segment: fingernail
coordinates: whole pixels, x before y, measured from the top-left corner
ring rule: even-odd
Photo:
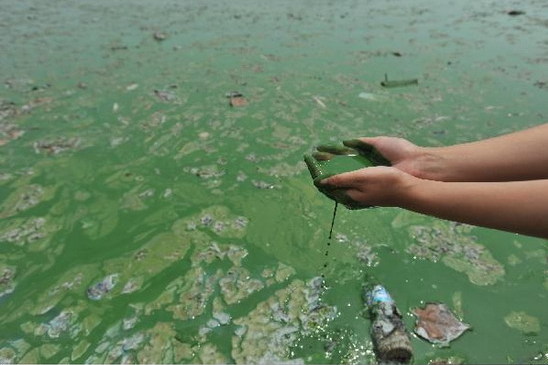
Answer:
[[[317,185],[324,186],[328,184],[328,180],[330,180],[327,178],[318,178],[314,180],[314,184]]]

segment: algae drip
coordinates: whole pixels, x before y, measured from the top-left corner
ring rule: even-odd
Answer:
[[[328,264],[329,249],[331,245],[333,229],[334,229],[334,225],[336,217],[338,205],[338,202],[335,201],[330,227],[329,233],[327,241],[327,245],[325,255],[325,261],[323,265],[323,269],[327,268]],[[325,274],[323,272],[320,277],[325,278]]]

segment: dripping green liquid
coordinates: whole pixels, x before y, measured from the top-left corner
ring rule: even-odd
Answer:
[[[325,253],[326,259],[324,263],[323,268],[326,268],[328,265],[327,257],[329,256],[329,248],[331,245],[333,230],[338,206],[338,202],[335,202],[332,218],[328,237],[327,244],[327,248]],[[320,276],[325,277],[325,273]]]

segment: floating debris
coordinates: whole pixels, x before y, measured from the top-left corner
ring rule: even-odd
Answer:
[[[42,98],[37,98],[30,101],[26,104],[21,107],[21,112],[29,113],[30,112],[34,109],[41,106],[46,105],[51,103],[54,99],[50,97],[40,97]]]
[[[10,221],[6,221],[7,225],[1,228],[0,229],[0,241],[12,242],[18,245],[22,245],[40,240],[49,236],[55,229],[55,227],[46,224],[46,219],[41,217],[40,218],[16,219]]]
[[[427,303],[424,308],[416,308],[411,311],[417,316],[415,332],[417,335],[432,343],[439,344],[443,346],[448,346],[450,342],[462,335],[466,330],[471,329],[469,325],[462,322],[457,319],[445,304],[441,303]]]
[[[71,150],[75,149],[80,145],[81,139],[77,137],[69,138],[64,137],[60,137],[52,140],[45,140],[34,142],[33,146],[36,153],[45,152],[49,154],[58,154],[67,150]]]
[[[388,78],[387,74],[385,74],[385,80],[381,82],[381,86],[389,88],[399,87],[403,87],[413,85],[418,85],[418,79],[397,80],[389,81]]]
[[[366,92],[362,92],[358,94],[358,98],[359,97],[365,100],[374,101],[379,101],[380,99],[381,98],[377,95],[372,93]]]
[[[251,180],[252,185],[257,188],[262,190],[266,190],[275,189],[277,186],[273,184],[265,182],[266,181],[256,180]]]
[[[337,311],[335,307],[331,307],[321,303],[320,295],[323,290],[323,279],[318,277],[311,280],[306,284],[299,280],[292,281],[286,288],[279,290],[271,297],[265,301],[258,304],[256,308],[246,316],[236,319],[232,322],[238,326],[232,339],[232,357],[236,363],[303,363],[303,359],[291,359],[290,348],[296,341],[298,337],[309,335],[322,330],[328,321],[332,320],[336,315]]]
[[[176,290],[181,287],[187,285],[187,290],[183,291],[176,303],[167,307],[166,310],[173,312],[173,318],[184,320],[195,318],[203,313],[209,300],[215,289],[215,285],[219,280],[221,273],[219,272],[214,275],[209,275],[200,267],[195,267],[188,271],[183,280],[177,280],[167,286],[167,292]]]
[[[16,268],[11,266],[7,266],[1,263],[0,268],[0,298],[13,292],[15,288],[15,284],[14,279],[16,275]]]
[[[504,318],[505,323],[510,327],[519,331],[527,335],[536,335],[540,332],[541,328],[539,319],[526,313],[522,311],[515,311],[510,313],[506,316]]]
[[[153,34],[153,39],[160,42],[166,40],[167,38],[167,34],[164,32],[158,31]]]
[[[135,316],[134,317],[123,319],[123,323],[122,328],[125,330],[129,330],[133,328],[136,324],[138,320],[138,318],[139,317]]]
[[[325,108],[326,108],[326,106],[322,99],[324,99],[323,97],[315,96],[312,97],[313,99],[320,107]]]
[[[233,304],[238,302],[252,294],[254,292],[262,289],[265,286],[261,280],[251,278],[251,274],[247,269],[240,267],[234,267],[229,269],[226,276],[219,280],[219,284],[223,298],[227,304]]]
[[[513,16],[517,16],[526,14],[526,12],[521,10],[511,10],[507,12],[507,15]]]
[[[131,84],[126,87],[126,91],[131,91],[135,90],[140,86],[136,83],[133,83]]]
[[[153,92],[154,96],[161,101],[169,103],[173,102],[178,101],[178,99],[176,95],[172,92],[164,90],[154,89]]]
[[[128,294],[136,291],[141,288],[143,279],[141,278],[133,278],[128,281],[124,286],[121,292],[121,294]]]
[[[15,117],[19,114],[19,110],[16,104],[12,102],[2,99],[0,99],[0,146],[4,145],[11,141],[20,137],[24,134],[23,130],[19,129],[17,125],[10,123],[10,120]]]
[[[213,314],[213,318],[221,325],[225,325],[231,322],[231,317],[228,313],[222,312],[214,312]]]
[[[107,276],[101,281],[95,284],[87,289],[87,295],[89,299],[97,301],[101,299],[113,289],[116,284],[118,280],[118,274],[112,274]]]
[[[232,214],[229,209],[223,206],[212,206],[191,217],[178,220],[175,222],[172,229],[177,234],[186,235],[186,232],[195,230],[198,228],[201,230],[206,230],[217,236],[228,238],[242,238],[246,232],[249,219],[245,217]],[[229,258],[231,255],[231,251],[237,251],[231,248],[228,252]],[[214,225],[218,222],[221,222],[221,224]]]
[[[42,325],[46,332],[49,337],[53,339],[58,338],[61,334],[69,329],[70,324],[73,317],[73,313],[69,311],[63,311],[57,316],[51,320],[51,321],[44,325]]]
[[[379,262],[378,255],[374,252],[372,247],[364,243],[357,243],[355,245],[357,249],[356,257],[364,264],[368,267],[372,267],[376,266]]]
[[[548,90],[548,82],[546,81],[536,81],[534,84],[534,86],[538,87],[539,89]]]
[[[17,362],[17,353],[12,348],[6,347],[4,347],[0,349],[0,364],[16,364]]]
[[[475,237],[469,234],[473,227],[453,222],[448,222],[436,221],[433,225],[427,226],[411,226],[409,229],[411,236],[420,243],[411,245],[407,248],[407,252],[418,258],[426,259],[435,262],[440,260],[446,265],[457,271],[465,273],[471,282],[477,285],[491,285],[502,279],[505,274],[504,266],[498,262],[485,247],[477,243]]]
[[[247,101],[244,96],[240,92],[236,91],[231,91],[233,92],[229,92],[225,95],[229,100],[229,105],[232,107],[240,107],[245,106],[247,105]]]
[[[56,188],[54,187],[46,187],[36,184],[31,184],[22,186],[8,196],[1,206],[0,214],[0,218],[4,218],[9,217],[32,208],[44,201],[50,200],[54,195]],[[36,218],[39,220],[34,223],[40,224],[42,218]]]
[[[114,51],[127,50],[129,49],[129,47],[125,45],[115,45],[110,47],[110,50]]]

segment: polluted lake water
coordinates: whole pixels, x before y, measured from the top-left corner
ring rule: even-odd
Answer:
[[[349,210],[339,205],[327,257],[326,244],[334,203],[317,191],[301,158],[322,143],[335,144],[362,136],[396,135],[421,145],[442,146],[490,137],[547,122],[547,84],[546,1],[459,1],[444,5],[425,0],[393,1],[281,1],[263,3],[240,0],[205,2],[171,0],[108,2],[3,0],[0,15],[0,352],[0,363],[377,363],[362,294],[365,275],[374,275],[396,302],[410,340],[414,363],[548,363],[548,248],[545,240],[452,223],[392,208]],[[461,334],[442,332],[434,344],[414,333],[417,308],[425,308],[435,302],[458,323],[471,327]],[[429,339],[436,333],[429,323]]]

